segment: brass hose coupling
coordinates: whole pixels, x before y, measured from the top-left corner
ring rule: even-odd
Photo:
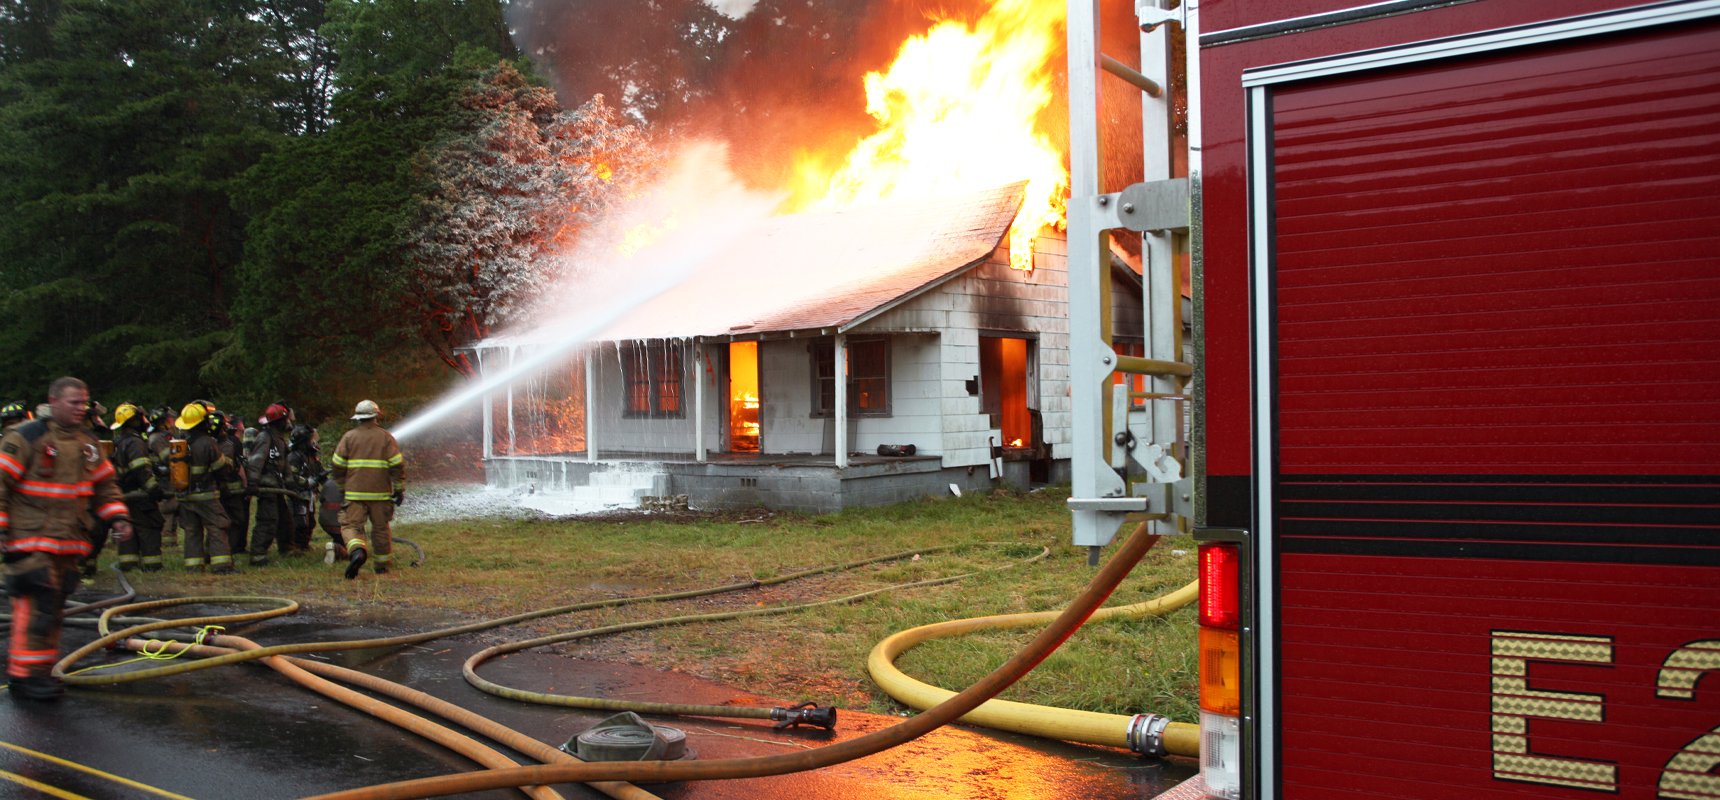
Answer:
[[[796,727],[803,724],[833,731],[836,724],[837,709],[833,707],[820,707],[811,701],[787,708],[777,707],[771,709],[771,719],[776,721],[775,729],[782,729]]]

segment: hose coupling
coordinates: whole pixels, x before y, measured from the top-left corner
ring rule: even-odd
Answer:
[[[771,719],[776,721],[775,729],[782,729],[794,727],[804,724],[829,730],[833,730],[836,724],[837,709],[833,707],[820,707],[811,701],[787,708],[776,707],[771,710]]]
[[[1157,714],[1137,714],[1131,720],[1126,735],[1127,744],[1132,751],[1150,757],[1161,758],[1169,754],[1164,742],[1164,733],[1170,722],[1170,718]]]

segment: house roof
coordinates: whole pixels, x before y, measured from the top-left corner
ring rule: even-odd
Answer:
[[[748,337],[793,331],[840,330],[871,317],[870,313],[924,292],[984,260],[999,246],[1022,202],[1024,182],[960,196],[769,218],[720,244],[715,255],[690,268],[678,284],[648,298],[591,337],[595,341],[722,336]],[[562,338],[553,330],[493,337],[472,345],[473,349],[547,343]]]

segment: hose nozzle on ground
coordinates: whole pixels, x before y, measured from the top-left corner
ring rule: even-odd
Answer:
[[[833,730],[836,724],[837,709],[833,707],[820,707],[811,701],[787,708],[777,707],[771,710],[771,719],[777,721],[774,729],[782,729],[796,727],[803,724],[822,728],[826,730]]]

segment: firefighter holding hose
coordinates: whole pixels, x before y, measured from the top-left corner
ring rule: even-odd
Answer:
[[[64,603],[79,585],[78,560],[93,551],[89,536],[98,518],[110,525],[113,536],[123,542],[131,537],[132,529],[113,466],[104,457],[86,423],[90,406],[88,387],[76,378],[62,377],[49,386],[49,414],[5,432],[0,438],[0,522],[6,590],[10,594],[14,632],[9,645],[8,686],[13,697],[32,700],[55,700],[63,694],[63,686],[49,673],[57,659]]]
[[[343,489],[345,503],[341,513],[341,527],[349,554],[345,578],[353,580],[368,558],[374,556],[376,574],[388,572],[392,548],[390,525],[396,506],[404,502],[404,466],[402,453],[394,436],[378,424],[379,408],[373,401],[363,400],[357,404],[352,418],[361,424],[342,435],[332,458],[332,477]],[[367,520],[371,526],[367,541],[365,530]]]

